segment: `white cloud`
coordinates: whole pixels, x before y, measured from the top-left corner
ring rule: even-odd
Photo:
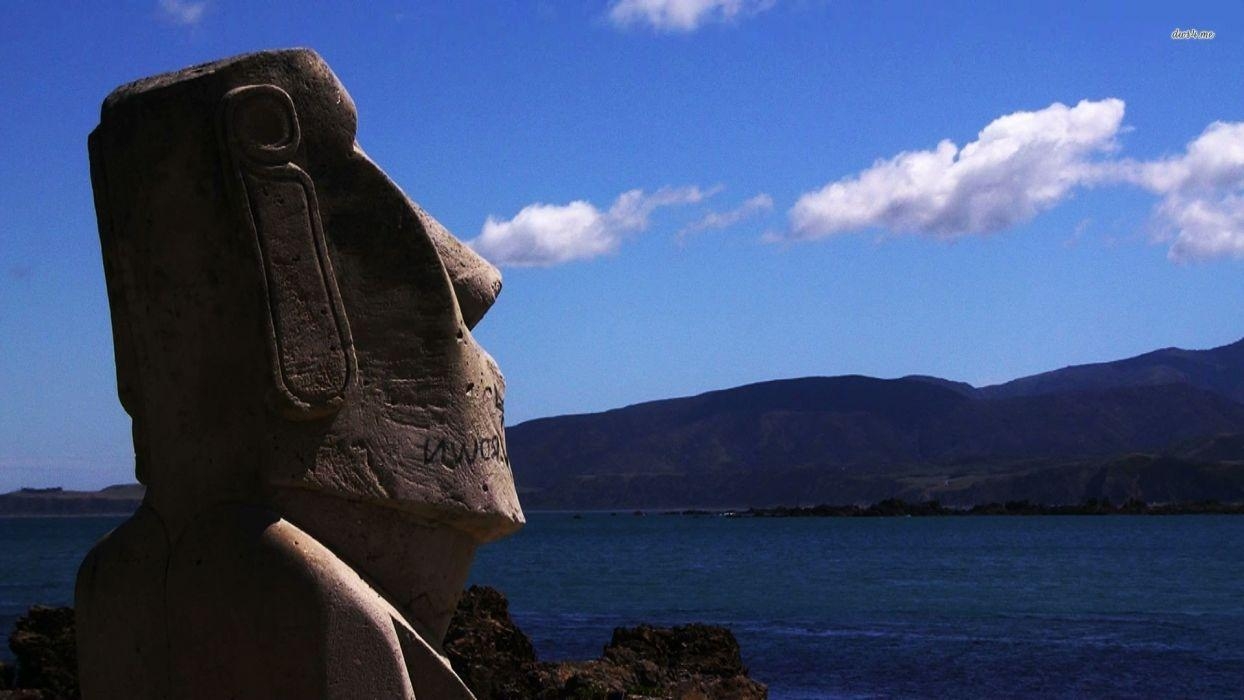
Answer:
[[[712,229],[724,229],[773,208],[773,199],[767,194],[761,193],[745,201],[736,208],[723,212],[709,212],[696,221],[689,224],[679,231],[678,237],[680,241],[694,233]]]
[[[495,264],[506,266],[550,266],[577,260],[590,259],[615,251],[627,235],[647,228],[650,216],[657,208],[697,203],[712,195],[717,189],[704,190],[692,187],[665,188],[649,194],[637,189],[625,192],[616,199],[606,212],[583,200],[563,205],[532,204],[525,207],[509,220],[487,219],[479,236],[468,242],[474,249]]]
[[[727,22],[754,15],[769,9],[775,4],[776,0],[616,0],[610,8],[608,17],[615,26],[623,28],[638,24],[646,25],[655,30],[667,32],[692,32],[708,22]]]
[[[903,152],[856,175],[830,183],[819,190],[803,194],[789,212],[790,230],[779,238],[801,240],[815,239],[842,232],[877,227],[896,232],[924,233],[946,238],[969,234],[994,232],[1028,220],[1066,198],[1074,187],[1098,173],[1092,156],[1113,150],[1124,112],[1124,102],[1117,99],[1083,101],[1071,108],[1058,102],[1036,112],[1018,112],[996,119],[980,132],[977,139],[961,148],[945,139],[933,150]]]
[[[189,26],[197,24],[202,19],[207,7],[207,0],[159,0],[159,5],[165,16],[175,23]]]
[[[1115,150],[1125,106],[1120,99],[1082,101],[1073,108],[1057,103],[1036,112],[1019,112],[996,119],[982,130],[976,140],[960,148],[946,139],[933,150],[905,152],[877,163],[853,177],[844,178],[802,195],[788,212],[789,229],[765,236],[768,241],[810,240],[850,231],[879,228],[894,232],[926,234],[944,238],[994,232],[1025,222],[1069,197],[1077,187],[1126,184],[1140,187],[1161,197],[1153,212],[1161,240],[1170,243],[1168,257],[1178,262],[1227,256],[1244,259],[1244,122],[1211,124],[1177,156],[1148,161],[1104,157]]]
[[[1130,182],[1162,196],[1155,210],[1155,219],[1170,242],[1169,257],[1177,261],[1223,257],[1244,258],[1244,123],[1214,122],[1188,145],[1181,156],[1146,162],[1121,161],[1103,169],[1100,179]]]
[[[1244,259],[1244,198],[1237,194],[1226,194],[1220,196],[1210,197],[1171,195],[1166,197],[1158,208],[1159,217],[1176,231],[1169,253],[1170,258],[1179,262],[1227,256]]]

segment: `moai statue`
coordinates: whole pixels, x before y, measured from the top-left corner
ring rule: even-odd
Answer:
[[[113,326],[119,397],[132,419],[136,469],[148,492],[140,510],[92,549],[79,572],[76,594],[81,684],[84,698],[471,698],[439,649],[477,545],[513,532],[524,522],[504,447],[502,374],[470,333],[500,292],[500,274],[410,200],[355,144],[356,111],[350,97],[323,60],[309,49],[250,54],[141,80],[117,89],[104,101],[100,124],[89,139],[92,176]]]

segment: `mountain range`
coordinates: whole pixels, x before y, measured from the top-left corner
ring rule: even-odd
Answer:
[[[775,380],[681,398],[652,401],[598,413],[541,418],[507,428],[508,450],[522,502],[526,509],[676,509],[868,504],[891,498],[964,506],[1022,500],[1049,505],[1080,504],[1091,499],[1159,503],[1197,501],[1244,502],[1244,342],[1206,350],[1163,349],[1119,361],[1074,366],[984,387],[927,376],[880,379],[856,375]],[[142,486],[126,484],[94,493],[32,488],[0,495],[0,515],[129,513],[142,497]]]
[[[1073,366],[982,388],[926,375],[884,380],[856,375],[775,380],[681,398],[647,402],[599,413],[550,417],[507,428],[508,451],[526,508],[680,508],[869,503],[888,498],[938,501],[951,506],[1020,499],[1049,504],[1079,503],[1091,498],[1159,502],[1198,500],[1244,501],[1244,341],[1208,350],[1163,349],[1119,361]]]

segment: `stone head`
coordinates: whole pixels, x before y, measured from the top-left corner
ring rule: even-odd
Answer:
[[[523,522],[506,454],[503,428],[504,380],[471,332],[501,290],[500,274],[410,200],[355,143],[356,106],[321,57],[307,49],[246,55],[143,80],[120,88],[107,98],[89,145],[113,327],[120,399],[132,418],[138,472],[158,513],[172,522],[220,501],[281,502],[309,495],[318,503],[340,501],[445,525],[479,542],[507,534]]]

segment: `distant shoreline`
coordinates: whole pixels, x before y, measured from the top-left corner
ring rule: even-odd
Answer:
[[[587,514],[619,516],[672,515],[744,518],[829,517],[924,517],[1086,515],[1244,515],[1244,502],[1190,501],[1152,504],[1133,499],[1119,504],[1106,500],[1090,499],[1080,504],[1047,505],[1022,500],[962,506],[946,506],[937,501],[908,502],[901,499],[887,499],[866,506],[821,504],[813,506],[648,508],[644,507],[528,509],[528,513],[562,514],[577,517]],[[137,485],[113,486],[98,492],[76,492],[57,489],[28,489],[0,495],[0,519],[122,517],[130,515],[142,504],[142,487]]]
[[[0,495],[0,516],[5,518],[28,517],[78,517],[129,516],[140,506],[146,489],[140,484],[121,484],[107,487],[97,491],[85,491],[67,490],[59,487],[41,488],[24,488]]]
[[[122,517],[127,517],[133,514],[133,510],[124,512],[118,511],[90,512],[74,513],[0,513],[0,519],[58,519],[81,518]]]
[[[867,506],[850,505],[842,506],[822,505],[802,507],[751,508],[744,510],[693,510],[673,511],[668,514],[697,516],[704,515],[738,518],[828,517],[925,517],[1073,515],[1080,516],[1137,515],[1244,515],[1244,503],[1224,503],[1209,501],[1151,504],[1133,500],[1117,505],[1107,501],[1092,500],[1076,505],[1044,505],[1022,501],[982,504],[969,507],[947,507],[935,501],[910,503],[897,499],[889,499]]]

